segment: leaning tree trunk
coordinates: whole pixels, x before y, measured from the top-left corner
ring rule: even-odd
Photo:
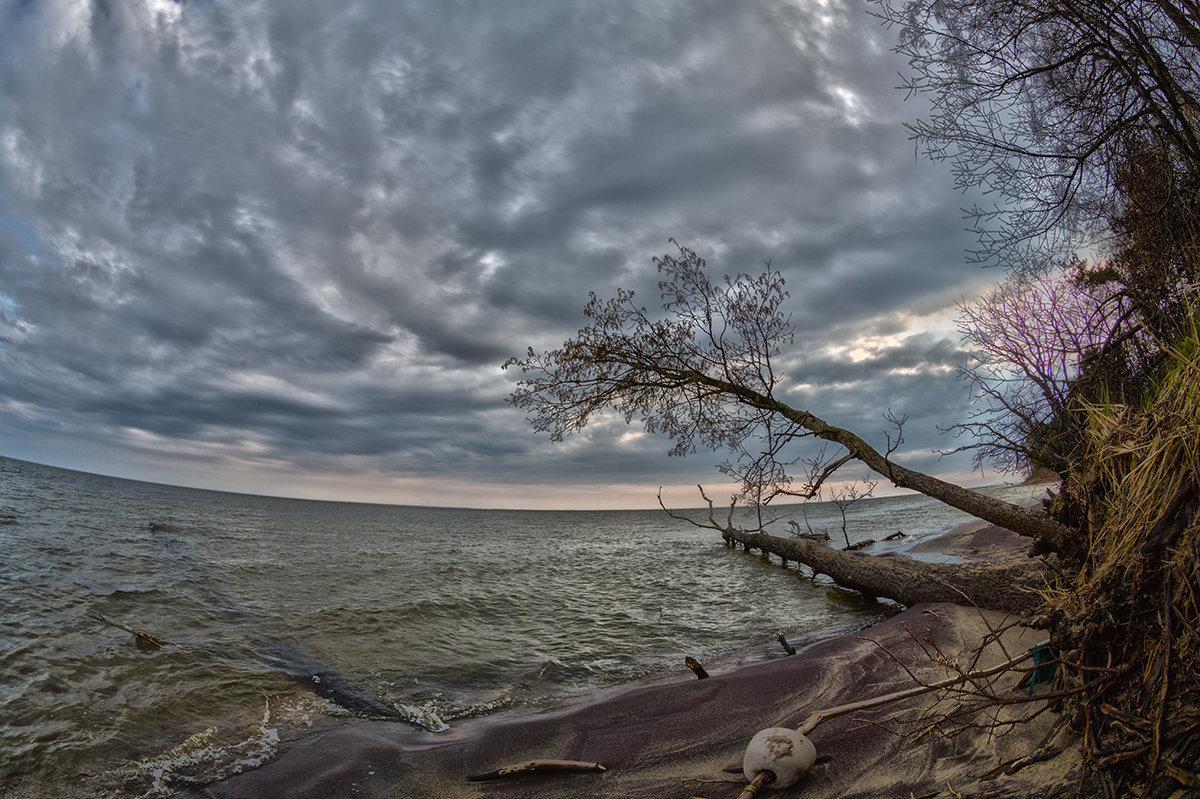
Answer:
[[[953,507],[1022,535],[1040,539],[1060,550],[1070,545],[1072,530],[1041,511],[1020,506],[955,485],[895,463],[852,432],[828,423],[809,412],[796,409],[770,396],[732,382],[694,371],[683,373],[687,380],[714,388],[737,398],[739,402],[783,416],[822,440],[835,443],[845,448],[852,457],[891,481],[894,486],[911,489]]]
[[[1041,601],[1038,590],[1046,585],[1047,567],[1038,559],[1028,558],[989,562],[948,564],[918,561],[900,556],[874,556],[858,552],[838,550],[816,542],[800,539],[790,539],[727,528],[721,531],[726,541],[739,543],[748,549],[754,548],[808,565],[816,573],[825,574],[840,585],[874,596],[888,598],[905,605],[923,602],[949,602],[1008,612],[1026,613],[1036,608]]]

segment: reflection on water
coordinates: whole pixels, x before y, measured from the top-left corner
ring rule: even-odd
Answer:
[[[275,499],[173,488],[100,477],[0,459],[0,674],[0,793],[30,797],[166,795],[171,784],[201,783],[269,758],[283,739],[339,714],[393,711],[400,720],[435,731],[466,716],[554,701],[599,687],[679,673],[686,654],[709,664],[779,654],[775,636],[782,631],[796,644],[862,625],[889,611],[800,571],[723,547],[717,535],[671,520],[660,512],[533,512],[436,509]],[[924,536],[967,518],[920,497],[867,500],[854,506],[852,537],[879,537],[898,528]],[[813,506],[808,521],[841,530],[832,509]],[[164,642],[161,647],[97,620],[96,615]],[[1014,488],[1020,502],[1034,493]]]

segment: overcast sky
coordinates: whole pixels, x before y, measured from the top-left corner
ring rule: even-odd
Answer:
[[[582,324],[587,294],[632,287],[647,303],[657,301],[652,256],[668,252],[672,235],[706,256],[713,273],[757,271],[768,258],[787,278],[798,339],[788,366],[795,401],[883,446],[881,411],[907,413],[907,463],[974,482],[968,461],[930,455],[955,444],[937,429],[965,416],[967,393],[952,371],[963,355],[953,324],[954,303],[1000,277],[965,263],[964,204],[944,166],[917,159],[902,124],[922,110],[901,93],[891,38],[860,0],[531,0],[458,2],[451,0],[0,0],[0,454],[59,466],[162,482],[287,496],[482,507],[645,507],[662,484],[681,504],[695,504],[695,483],[720,484],[719,455],[667,458],[667,442],[606,424],[556,446],[504,402],[516,378],[499,364],[528,347],[557,346]]]

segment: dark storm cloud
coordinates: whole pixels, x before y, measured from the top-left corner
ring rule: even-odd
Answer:
[[[755,270],[768,258],[787,275],[800,339],[796,378],[816,403],[877,419],[879,401],[903,401],[914,420],[928,421],[944,411],[956,345],[944,334],[900,337],[853,363],[826,345],[854,338],[905,310],[948,303],[958,282],[979,279],[961,264],[966,240],[947,176],[915,159],[900,123],[919,110],[901,102],[886,33],[852,0],[475,3],[287,0],[245,3],[120,0],[90,4],[48,0],[0,7],[0,421],[13,455],[95,469],[148,457],[169,473],[169,456],[197,464],[244,460],[291,473],[355,472],[479,483],[693,482],[714,459],[664,460],[665,443],[606,426],[560,448],[533,434],[503,401],[512,383],[497,364],[528,346],[555,346],[577,329],[588,291],[631,287],[653,305],[657,276],[649,262],[674,236],[708,257],[714,273]],[[397,501],[453,502],[453,496],[406,494],[392,485]]]

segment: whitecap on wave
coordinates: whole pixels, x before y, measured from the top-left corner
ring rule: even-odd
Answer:
[[[157,755],[132,761],[101,774],[94,779],[98,788],[137,794],[140,799],[157,799],[170,796],[181,787],[208,784],[260,766],[275,756],[279,748],[280,740],[277,728],[271,725],[271,705],[268,697],[260,724],[250,730],[231,735],[222,735],[216,727],[209,727],[188,737],[179,744]]]

